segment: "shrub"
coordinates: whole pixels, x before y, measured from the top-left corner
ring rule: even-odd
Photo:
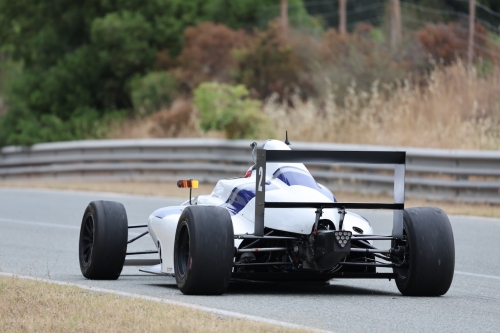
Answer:
[[[307,62],[311,68],[310,71],[315,73],[315,88],[321,97],[332,92],[328,91],[332,86],[338,88],[335,92],[336,102],[342,103],[348,94],[348,90],[354,81],[357,90],[368,92],[371,88],[373,82],[377,80],[381,84],[391,84],[404,78],[408,69],[403,60],[407,51],[403,46],[398,51],[391,51],[381,30],[375,28],[369,24],[363,23],[358,25],[354,31],[343,36],[335,29],[328,29],[316,43],[317,50],[315,54],[309,55],[310,59]]]
[[[289,43],[287,43],[281,32],[280,26],[275,23],[271,23],[266,31],[257,31],[256,36],[250,43],[248,47],[242,48],[235,50],[233,54],[237,63],[233,76],[236,82],[243,84],[251,90],[253,95],[262,99],[266,98],[275,93],[282,97],[289,91],[297,87],[303,92],[308,93],[312,93],[311,86],[303,78],[300,73],[302,72],[305,65],[297,55]]]
[[[140,115],[146,115],[164,108],[168,108],[177,94],[178,85],[172,74],[168,72],[152,72],[141,78],[137,78],[131,81],[131,93],[134,110]]]
[[[5,116],[0,117],[0,128],[9,129],[4,131],[0,131],[0,146],[5,145],[23,145],[28,146],[40,142],[79,140],[94,138],[105,138],[107,134],[112,121],[123,118],[123,112],[108,112],[105,116],[101,116],[97,110],[86,107],[78,108],[70,119],[64,120],[53,114],[44,114],[40,116],[36,116],[26,108],[20,109],[18,105],[15,110],[9,110]]]
[[[150,116],[155,125],[150,132],[153,136],[166,137],[177,137],[184,132],[190,132],[191,137],[193,134],[192,130],[196,128],[194,122],[191,122],[192,112],[192,106],[189,100],[177,99],[172,104],[172,106],[168,109],[164,109]]]
[[[179,80],[190,92],[202,82],[215,81],[228,83],[230,80],[230,71],[234,65],[234,63],[231,52],[235,48],[240,48],[246,46],[252,37],[240,30],[235,31],[222,24],[215,24],[211,22],[204,22],[192,27],[188,27],[184,32],[185,44],[178,58],[179,72]]]
[[[209,83],[202,83],[194,92],[194,103],[201,116],[200,121],[200,126],[204,131],[213,130],[217,130],[224,131],[227,138],[231,139],[248,138],[256,137],[258,133],[267,128],[268,120],[266,116],[260,110],[261,105],[260,101],[248,98],[249,93],[245,86],[241,85],[233,86],[226,84],[213,82]]]
[[[466,58],[468,45],[468,27],[463,27],[459,22],[451,22],[447,24],[429,24],[424,28],[417,32],[417,36],[425,51],[437,60],[442,60],[445,65],[449,65],[459,58]],[[480,24],[476,22],[474,38],[474,57],[489,58],[491,54],[488,51],[489,45],[486,29]]]
[[[0,136],[4,138],[23,138],[22,142],[33,141],[30,135],[17,136],[28,128],[38,128],[42,119],[59,120],[51,123],[53,127],[58,121],[72,123],[78,109],[93,110],[105,118],[109,111],[131,109],[130,81],[133,77],[145,75],[154,68],[156,55],[157,70],[171,65],[169,59],[178,56],[183,42],[182,32],[190,25],[209,20],[225,23],[234,28],[252,26],[257,23],[258,10],[262,5],[272,4],[276,0],[245,0],[237,1],[215,0],[170,0],[144,1],[135,0],[117,1],[79,1],[53,0],[50,6],[42,1],[17,1],[0,0],[0,53],[8,48],[13,61],[24,64],[22,72],[16,80],[22,88],[10,89],[4,96],[9,112],[9,126],[0,127]],[[34,124],[26,124],[26,119],[32,119]],[[39,137],[35,132],[34,137],[47,138],[46,134]],[[54,139],[63,133],[56,133]]]

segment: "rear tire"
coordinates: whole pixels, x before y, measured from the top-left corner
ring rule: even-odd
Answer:
[[[221,295],[227,290],[231,278],[234,255],[234,234],[232,222],[230,215],[226,209],[213,206],[188,206],[182,213],[179,219],[175,237],[174,256],[175,277],[178,286],[182,293],[194,295]]]
[[[127,248],[128,224],[126,212],[124,207],[121,203],[109,201],[93,201],[88,206],[85,211],[82,221],[79,244],[79,258],[81,271],[84,277],[89,279],[110,280],[118,279],[123,268]]]
[[[444,295],[450,287],[453,279],[455,259],[455,254],[453,233],[450,222],[445,212],[439,208],[431,207],[420,207],[404,209],[404,230],[407,241],[407,259],[409,266],[407,269],[395,269],[399,276],[396,280],[396,284],[399,290],[403,295],[410,296],[437,296]]]

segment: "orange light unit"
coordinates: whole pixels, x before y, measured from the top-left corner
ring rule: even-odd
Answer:
[[[199,181],[197,180],[180,180],[177,182],[177,186],[180,188],[198,188],[199,184]]]

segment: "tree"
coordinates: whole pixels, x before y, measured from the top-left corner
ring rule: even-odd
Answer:
[[[9,49],[10,58],[23,64],[23,73],[7,90],[8,114],[0,119],[0,146],[6,144],[29,144],[40,141],[65,140],[69,138],[79,139],[85,136],[75,119],[84,117],[91,126],[98,126],[102,117],[121,110],[131,109],[130,82],[134,77],[145,75],[153,69],[155,56],[160,51],[166,51],[172,56],[178,55],[183,43],[183,32],[186,27],[207,20],[224,23],[234,28],[254,26],[257,20],[257,9],[262,5],[278,3],[278,0],[241,0],[237,1],[223,0],[153,0],[149,1],[129,0],[53,0],[49,2],[42,0],[28,0],[18,1],[0,0],[0,50]],[[35,129],[47,126],[53,129],[45,131]]]

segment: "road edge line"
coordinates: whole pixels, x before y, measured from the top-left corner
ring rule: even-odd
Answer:
[[[500,280],[500,276],[490,275],[485,274],[473,273],[461,271],[454,271],[454,274],[470,276],[483,278],[490,279],[496,279]]]

